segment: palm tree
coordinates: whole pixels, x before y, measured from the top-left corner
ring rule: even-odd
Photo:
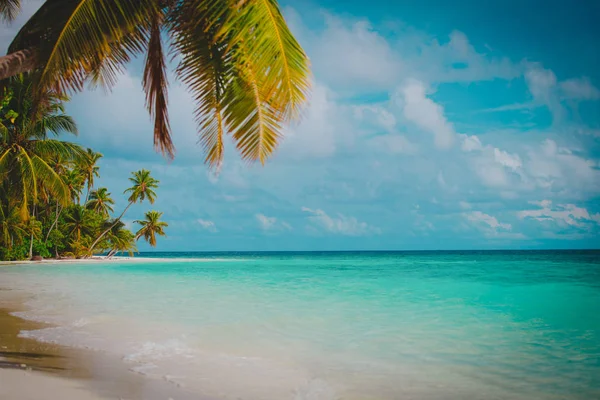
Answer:
[[[111,198],[107,188],[100,188],[96,190],[91,192],[89,201],[86,204],[86,208],[94,211],[106,218],[114,211],[112,205],[114,205],[114,200]]]
[[[70,162],[64,160],[61,156],[57,154],[58,155],[52,155],[48,164],[51,166],[54,171],[58,174],[68,187],[71,194],[71,200],[75,192],[73,185],[76,183],[72,180],[76,177],[67,177]],[[53,229],[57,225],[60,215],[65,208],[59,202],[55,202],[55,216],[54,220],[49,229],[46,235],[45,241],[47,242]]]
[[[143,169],[133,173],[129,179],[133,184],[133,186],[125,190],[124,193],[131,193],[128,199],[129,203],[119,217],[115,221],[112,226],[105,230],[100,235],[92,244],[89,249],[90,255],[97,244],[110,230],[114,226],[120,221],[132,204],[143,201],[147,199],[153,205],[156,197],[154,189],[158,188],[159,181],[153,178],[148,170]]]
[[[29,249],[29,259],[33,258],[33,245],[34,239],[39,239],[42,233],[42,226],[41,222],[37,220],[35,216],[31,216],[26,222],[25,220],[24,227],[25,231],[29,234],[30,238]]]
[[[2,194],[0,201],[0,247],[4,247],[8,249],[12,248],[14,244],[20,244],[27,233],[26,228],[16,208],[10,208],[8,199],[4,195],[0,189],[0,194]]]
[[[134,251],[137,251],[136,241],[136,237],[132,232],[125,228],[125,224],[120,221],[112,227],[106,237],[109,243],[109,252],[107,256],[110,257],[119,252],[127,252],[132,256]]]
[[[276,0],[47,0],[21,29],[9,47],[9,54],[0,58],[0,80],[32,69],[40,73],[36,83],[40,89],[54,88],[62,93],[82,90],[86,81],[109,87],[115,83],[118,75],[131,59],[145,54],[143,85],[148,110],[154,122],[154,141],[156,148],[173,158],[174,152],[168,115],[166,54],[170,52],[178,62],[175,71],[176,78],[188,86],[196,104],[195,115],[207,163],[217,167],[223,158],[223,135],[229,132],[244,160],[264,162],[274,150],[281,136],[283,125],[298,117],[307,97],[310,85],[308,58],[288,28]],[[10,18],[19,4],[19,0],[1,0],[5,16]],[[170,37],[169,51],[165,49],[164,37]]]
[[[90,235],[94,233],[94,226],[89,216],[89,211],[83,207],[77,204],[75,204],[68,214],[65,217],[65,223],[70,236],[74,236],[74,241],[80,242],[82,235]]]
[[[32,101],[33,83],[20,75],[12,81],[10,88],[12,93],[3,104],[4,117],[0,122],[0,179],[5,183],[10,196],[19,208],[23,219],[27,218],[29,214],[28,206],[38,203],[38,194],[43,188],[58,202],[65,205],[69,202],[69,191],[57,172],[51,166],[51,158],[58,156],[68,160],[78,160],[84,152],[77,144],[47,138],[49,133],[57,135],[63,132],[77,134],[77,128],[72,118],[64,114],[62,102],[65,98],[53,92],[44,93],[44,100],[35,109]]]
[[[85,199],[85,204],[88,201],[90,194],[91,189],[94,187],[94,178],[99,176],[99,167],[97,164],[98,160],[104,156],[100,153],[94,152],[93,150],[88,148],[87,151],[86,156],[83,161],[78,167],[84,177],[84,183],[87,187],[87,191]]]
[[[146,241],[153,247],[157,246],[156,245],[156,235],[162,236],[166,236],[164,228],[168,227],[168,223],[159,220],[163,214],[162,212],[154,211],[148,211],[145,215],[145,220],[137,220],[133,222],[141,225],[141,227],[136,233],[136,240],[143,236]]]
[[[67,186],[71,203],[72,202],[79,202],[84,186],[84,177],[81,171],[76,168],[72,168],[63,173],[62,177],[63,183]]]

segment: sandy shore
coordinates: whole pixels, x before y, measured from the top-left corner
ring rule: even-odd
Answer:
[[[161,258],[139,257],[111,257],[111,258],[100,256],[95,256],[91,258],[79,259],[46,259],[39,261],[32,261],[28,260],[18,261],[0,261],[0,266],[4,266],[28,264],[51,264],[74,263],[78,264],[83,263],[103,263],[126,262],[156,262],[173,261],[173,259]],[[181,259],[182,261],[186,261],[188,259]]]
[[[28,371],[0,369],[0,399],[13,400],[52,400],[56,399],[71,400],[105,400],[108,398],[95,394],[89,390],[78,381],[55,377],[51,376],[47,376],[41,373]]]
[[[111,358],[107,355],[89,350],[71,348],[50,343],[43,343],[27,338],[20,337],[18,333],[28,330],[40,329],[49,326],[40,323],[24,320],[10,314],[14,311],[24,311],[23,299],[16,299],[10,289],[0,287],[0,400],[99,400],[103,399],[126,400],[167,400],[171,398],[179,400],[189,398],[178,393],[161,382],[154,382],[132,372],[119,359]]]

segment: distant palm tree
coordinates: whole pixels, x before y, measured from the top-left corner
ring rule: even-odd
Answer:
[[[113,211],[114,200],[111,198],[107,188],[100,188],[95,190],[90,193],[90,199],[86,204],[86,208],[94,211],[106,218],[110,215]]]
[[[119,217],[115,221],[112,226],[102,232],[96,240],[92,244],[89,249],[90,255],[97,244],[110,230],[114,226],[120,221],[132,204],[143,201],[147,199],[152,204],[154,203],[156,196],[154,189],[158,188],[159,181],[153,178],[148,170],[143,169],[133,173],[129,179],[133,184],[133,186],[125,190],[124,193],[131,193],[128,199],[129,203]]]
[[[67,172],[71,163],[59,155],[61,154],[56,154],[51,156],[48,163],[52,168],[61,178],[69,188],[69,192],[72,193],[71,185],[65,182],[65,175]],[[47,242],[53,229],[54,229],[58,222],[60,215],[65,208],[59,202],[55,202],[55,217],[53,222],[48,230],[45,239],[46,243]]]
[[[145,220],[137,220],[133,222],[141,225],[141,228],[137,231],[136,236],[136,241],[142,236],[152,247],[156,247],[156,235],[162,236],[166,236],[166,233],[164,232],[164,228],[168,227],[168,223],[159,220],[163,214],[162,212],[154,211],[148,211],[145,215]]]
[[[51,166],[51,158],[58,156],[66,160],[79,160],[83,154],[82,148],[75,144],[48,138],[48,134],[58,135],[63,132],[77,135],[77,128],[72,118],[64,113],[62,102],[65,98],[51,91],[44,94],[44,101],[35,109],[32,100],[33,83],[20,75],[14,79],[10,87],[12,92],[4,109],[10,110],[11,117],[0,120],[0,179],[3,183],[0,189],[10,193],[12,199],[16,199],[21,203],[12,205],[19,208],[23,219],[27,219],[29,215],[29,205],[35,205],[39,199],[38,194],[44,189],[57,201],[64,205],[69,203],[69,190],[58,174]]]
[[[132,232],[125,228],[125,224],[120,221],[115,225],[114,225],[106,236],[108,240],[110,248],[109,249],[108,257],[111,257],[115,254],[119,252],[128,252],[131,257],[134,251],[137,251],[136,241],[136,237]]]
[[[39,239],[42,233],[42,223],[37,220],[35,216],[31,216],[28,220],[24,222],[25,231],[29,234],[30,238],[29,251],[29,259],[33,258],[33,245],[34,239]]]
[[[34,70],[40,73],[37,84],[40,89],[55,88],[61,92],[80,91],[88,81],[110,87],[131,59],[145,55],[143,82],[147,106],[154,123],[154,141],[156,148],[172,157],[174,153],[167,107],[167,54],[171,52],[177,63],[175,76],[188,87],[196,104],[195,115],[207,163],[218,167],[223,157],[223,136],[229,132],[244,160],[264,162],[274,150],[282,134],[282,125],[298,117],[307,97],[310,85],[308,58],[290,31],[276,0],[47,0],[22,28],[9,47],[9,54],[0,58],[0,79]],[[13,18],[19,8],[20,0],[0,0],[0,12],[8,19]],[[165,37],[169,37],[169,51],[165,51]]]
[[[9,206],[9,201],[5,198],[0,198],[0,247],[4,247],[8,249],[12,248],[14,244],[20,244],[27,233],[26,228],[18,212],[18,209]]]
[[[84,186],[84,179],[83,174],[77,168],[73,168],[68,170],[62,175],[62,179],[64,183],[68,189],[70,200],[73,202],[79,202]]]
[[[84,203],[87,203],[91,190],[94,186],[94,178],[99,176],[99,167],[97,164],[99,160],[104,156],[100,153],[94,152],[93,150],[88,148],[87,151],[86,156],[78,166],[79,172],[80,170],[84,178],[84,183],[87,187],[87,191]]]
[[[81,235],[90,235],[94,233],[94,226],[92,221],[87,214],[90,212],[83,207],[77,204],[75,204],[65,217],[65,223],[70,235],[75,237],[72,239],[77,242],[81,242]]]

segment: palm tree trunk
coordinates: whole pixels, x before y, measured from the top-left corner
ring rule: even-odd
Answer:
[[[50,234],[53,228],[54,228],[58,221],[60,215],[62,211],[61,207],[60,209],[60,204],[57,203],[56,217],[48,232],[45,239],[45,242],[47,242]]]
[[[29,256],[29,259],[30,261],[33,257],[33,238],[34,240],[33,230],[32,230],[30,238]]]
[[[16,75],[21,73],[28,72],[35,68],[37,61],[37,50],[29,48],[29,49],[20,50],[10,54],[0,57],[0,80],[2,80]]]
[[[93,243],[90,247],[88,251],[90,256],[93,254],[92,252],[94,248],[97,244],[113,227],[117,225],[117,224],[122,218],[126,212],[130,207],[133,203],[131,201],[121,214],[110,227],[103,232],[102,233]]]
[[[33,257],[33,245],[34,233],[33,226],[31,226],[30,246],[29,249],[29,259],[30,261]],[[32,207],[32,217],[35,218],[35,202],[34,205]]]

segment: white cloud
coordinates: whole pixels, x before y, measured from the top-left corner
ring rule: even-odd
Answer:
[[[484,147],[483,146],[480,140],[477,136],[473,135],[471,136],[465,135],[461,135],[462,139],[461,149],[464,151],[468,152],[480,150]]]
[[[522,167],[522,162],[519,156],[514,154],[510,154],[497,148],[493,149],[494,154],[494,158],[496,162],[515,171]]]
[[[271,231],[292,230],[292,227],[288,223],[284,221],[280,221],[275,217],[269,217],[263,214],[258,213],[255,216],[262,230]]]
[[[524,210],[517,213],[518,217],[522,219],[531,218],[540,221],[552,221],[560,224],[579,227],[583,226],[583,223],[593,223],[600,224],[600,214],[590,214],[586,208],[579,207],[574,204],[563,204],[552,207],[552,201],[548,200],[543,200],[539,202],[532,202],[532,204],[537,205],[542,208],[531,210]]]
[[[396,81],[402,67],[399,55],[392,49],[388,41],[375,30],[367,20],[349,21],[327,14],[325,15],[326,29],[317,37],[313,37],[308,49],[316,72],[320,77],[335,87],[342,87],[351,83],[356,87],[373,86],[383,88]]]
[[[308,106],[304,113],[304,117],[299,124],[288,128],[279,150],[285,157],[297,159],[303,158],[324,157],[331,157],[336,151],[340,133],[346,132],[351,128],[347,126],[347,118],[343,115],[337,103],[331,99],[332,93],[329,88],[317,82],[314,82]]]
[[[501,187],[509,185],[511,181],[510,177],[506,170],[519,174],[523,164],[519,155],[510,153],[490,145],[483,145],[479,138],[474,135],[470,136],[461,134],[458,136],[462,139],[461,149],[468,153],[474,153],[475,155],[471,160],[473,170],[486,186]]]
[[[379,151],[388,153],[393,154],[413,154],[417,152],[417,146],[413,143],[408,140],[405,136],[396,134],[391,134],[387,135],[380,135],[375,137],[371,139],[369,143],[375,148]]]
[[[581,78],[575,78],[569,79],[560,83],[560,87],[562,91],[563,96],[571,99],[594,100],[600,98],[600,92],[591,82],[586,76]]]
[[[566,116],[566,108],[561,104],[561,100],[567,99],[583,101],[584,100],[595,100],[600,99],[600,91],[591,82],[588,77],[573,78],[559,82],[553,71],[542,67],[540,63],[529,63],[525,72],[525,78],[528,88],[536,103],[546,105],[552,113],[555,122],[560,121]]]
[[[531,93],[535,99],[547,104],[551,101],[557,82],[556,75],[550,69],[545,69],[538,64],[533,64],[525,73],[525,79]]]
[[[301,210],[311,215],[308,218],[312,224],[323,229],[328,232],[336,234],[351,236],[361,236],[373,234],[381,234],[381,230],[364,222],[360,222],[356,218],[344,216],[345,215],[339,213],[333,218],[320,209],[311,209],[307,207],[302,207]]]
[[[535,183],[538,187],[547,188],[552,188],[560,190],[579,190],[587,192],[596,193],[600,191],[600,172],[595,161],[579,156],[573,151],[567,148],[559,146],[554,140],[547,139],[536,149],[530,151],[524,167],[528,175]]]
[[[405,118],[424,130],[433,133],[436,147],[441,148],[449,148],[453,143],[455,134],[451,123],[449,123],[444,115],[443,107],[427,97],[424,84],[420,81],[411,79],[401,88],[401,92],[403,101],[403,114]]]
[[[202,219],[197,219],[197,223],[204,229],[210,232],[217,232],[217,229],[215,224],[213,221]]]
[[[512,62],[507,58],[494,57],[489,54],[479,53],[469,41],[466,35],[459,31],[452,31],[448,37],[448,41],[442,44],[436,39],[423,34],[411,37],[411,41],[405,39],[399,41],[400,51],[412,75],[433,82],[469,82],[489,80],[497,78],[504,79],[512,79],[520,75],[522,70],[521,66]],[[412,42],[412,47],[406,45],[405,41]]]
[[[487,237],[510,238],[516,239],[517,238],[522,238],[522,234],[515,234],[511,233],[507,235],[507,231],[513,230],[511,224],[499,222],[496,217],[490,215],[479,211],[463,212],[463,216],[469,221],[474,224],[475,227],[483,232]]]

